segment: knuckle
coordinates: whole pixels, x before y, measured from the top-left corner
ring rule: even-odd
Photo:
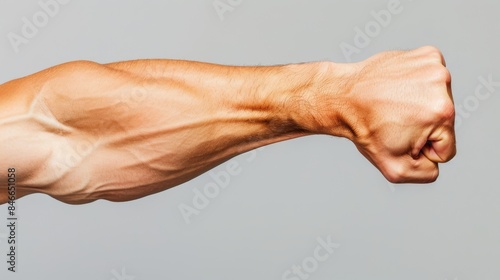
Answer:
[[[418,54],[419,52],[420,57],[425,61],[432,64],[439,64],[440,66],[444,66],[445,62],[444,57],[442,53],[437,47],[431,46],[426,46],[421,48],[420,48]]]
[[[427,52],[440,52],[440,50],[436,47],[432,45],[424,45],[426,46],[422,46],[421,49]]]
[[[430,56],[439,56],[437,57],[441,58],[442,54],[440,50],[437,47],[429,45],[428,46],[424,46],[419,49],[424,52],[426,54]]]
[[[445,67],[444,66],[440,66],[440,67],[436,69],[433,71],[433,75],[439,82],[450,83],[451,81],[451,74],[449,70]]]
[[[452,103],[452,102],[448,100],[449,101],[443,102],[443,105],[441,106],[440,115],[442,119],[449,120],[454,120],[455,116],[455,108]]]
[[[454,120],[455,116],[455,108],[450,98],[446,96],[447,97],[441,97],[437,100],[435,101],[434,112],[437,118],[444,120]]]
[[[455,107],[454,107],[452,102],[448,100],[446,100],[441,102],[437,109],[438,110],[438,114],[441,119],[449,120],[453,120],[455,117]]]

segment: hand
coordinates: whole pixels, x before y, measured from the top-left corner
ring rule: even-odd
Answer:
[[[445,65],[443,57],[439,50],[433,47],[424,47],[411,51],[397,51],[381,53],[367,60],[354,65],[357,72],[346,93],[348,113],[343,115],[352,133],[351,139],[361,153],[377,167],[391,183],[426,183],[435,181],[439,175],[438,163],[446,162],[453,158],[456,152],[454,128],[454,107],[451,92],[451,76]]]

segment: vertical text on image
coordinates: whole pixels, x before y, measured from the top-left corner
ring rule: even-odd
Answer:
[[[7,207],[8,211],[7,220],[7,230],[8,228],[7,241],[8,245],[7,256],[8,271],[12,272],[16,272],[16,266],[18,261],[17,246],[18,248],[17,237],[18,218],[16,214],[17,213],[16,192],[16,169],[11,167],[7,169],[8,197]]]

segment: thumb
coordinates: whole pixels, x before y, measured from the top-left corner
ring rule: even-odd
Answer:
[[[431,135],[428,140],[426,144],[422,149],[422,153],[430,160],[437,163],[441,163],[446,162],[450,160],[455,156],[456,152],[456,148],[455,137],[454,133],[450,132],[442,132],[437,136]]]

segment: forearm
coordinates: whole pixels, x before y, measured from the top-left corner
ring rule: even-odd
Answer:
[[[53,139],[48,143],[42,143],[46,156],[40,161],[46,168],[32,168],[28,184],[32,188],[38,184],[43,191],[67,202],[76,203],[91,201],[100,198],[120,201],[133,199],[163,190],[189,180],[231,157],[260,146],[318,132],[322,126],[311,112],[318,109],[320,90],[324,95],[325,64],[321,63],[266,67],[234,67],[183,61],[154,60],[127,62],[105,66],[79,62],[58,67],[38,74],[36,79],[41,81],[40,91],[34,93],[32,98],[37,117],[28,118],[24,122],[37,122],[43,126],[42,131],[33,131],[32,136],[50,134]],[[330,125],[332,134],[342,136],[344,132],[340,122]],[[73,154],[74,161],[70,165],[65,163],[66,154]],[[89,146],[84,152],[73,152],[82,146]],[[44,115],[43,106],[49,108],[51,113]],[[335,107],[329,106],[329,114],[334,113]],[[52,118],[52,122],[39,122]]]
[[[157,89],[149,89],[143,86],[144,98],[138,102],[145,106],[150,101],[160,101],[151,107],[160,115],[172,118],[168,125],[174,127],[176,122],[180,126],[188,126],[192,129],[201,129],[200,135],[217,141],[219,147],[239,153],[255,147],[278,141],[283,137],[287,138],[308,133],[300,125],[300,108],[297,108],[299,101],[312,86],[307,83],[315,74],[313,64],[264,67],[248,67],[226,66],[196,62],[163,60],[147,61],[143,60],[110,64],[106,66],[139,76],[153,84]],[[167,96],[164,100],[156,95]]]
[[[138,146],[150,145],[150,143],[163,143],[147,151],[138,151],[144,164],[144,170],[158,169],[165,177],[163,188],[174,186],[192,178],[210,169],[231,157],[264,145],[315,133],[312,129],[319,127],[311,112],[317,108],[318,95],[324,86],[321,63],[266,67],[243,67],[225,66],[194,62],[164,61],[136,61],[110,65],[109,67],[141,76],[149,81],[145,86],[146,97],[136,106],[132,106],[147,112],[149,121],[143,123],[137,128],[128,128],[126,132],[144,140]],[[339,123],[337,128],[331,129],[332,134],[342,135],[344,127]],[[337,107],[329,106],[332,113]]]
[[[176,172],[170,172],[173,185],[202,172],[231,157],[260,146],[279,141],[305,135],[307,131],[300,127],[295,115],[295,102],[303,93],[305,79],[297,80],[290,79],[291,72],[284,67],[232,67],[193,62],[177,61],[136,61],[121,69],[147,79],[147,83],[143,84],[145,97],[129,107],[137,109],[139,114],[145,113],[149,114],[148,121],[137,127],[129,127],[126,134],[135,133],[143,138],[145,146],[155,138],[162,142],[161,153],[150,151],[157,157],[163,157],[165,168],[175,168]],[[309,76],[313,73],[302,72]],[[146,67],[157,68],[153,70]]]
[[[146,79],[153,79],[157,81],[172,81],[177,84],[186,85],[197,95],[206,98],[203,102],[213,102],[239,114],[252,112],[261,114],[266,113],[270,130],[282,133],[286,130],[299,130],[310,133],[324,133],[348,137],[350,133],[343,122],[341,111],[345,102],[345,95],[348,82],[354,72],[351,65],[322,62],[276,66],[229,66],[189,61],[161,60],[137,60],[132,61],[113,63],[105,65],[111,68],[133,74]],[[326,111],[328,127],[323,127],[317,113],[322,110]]]

